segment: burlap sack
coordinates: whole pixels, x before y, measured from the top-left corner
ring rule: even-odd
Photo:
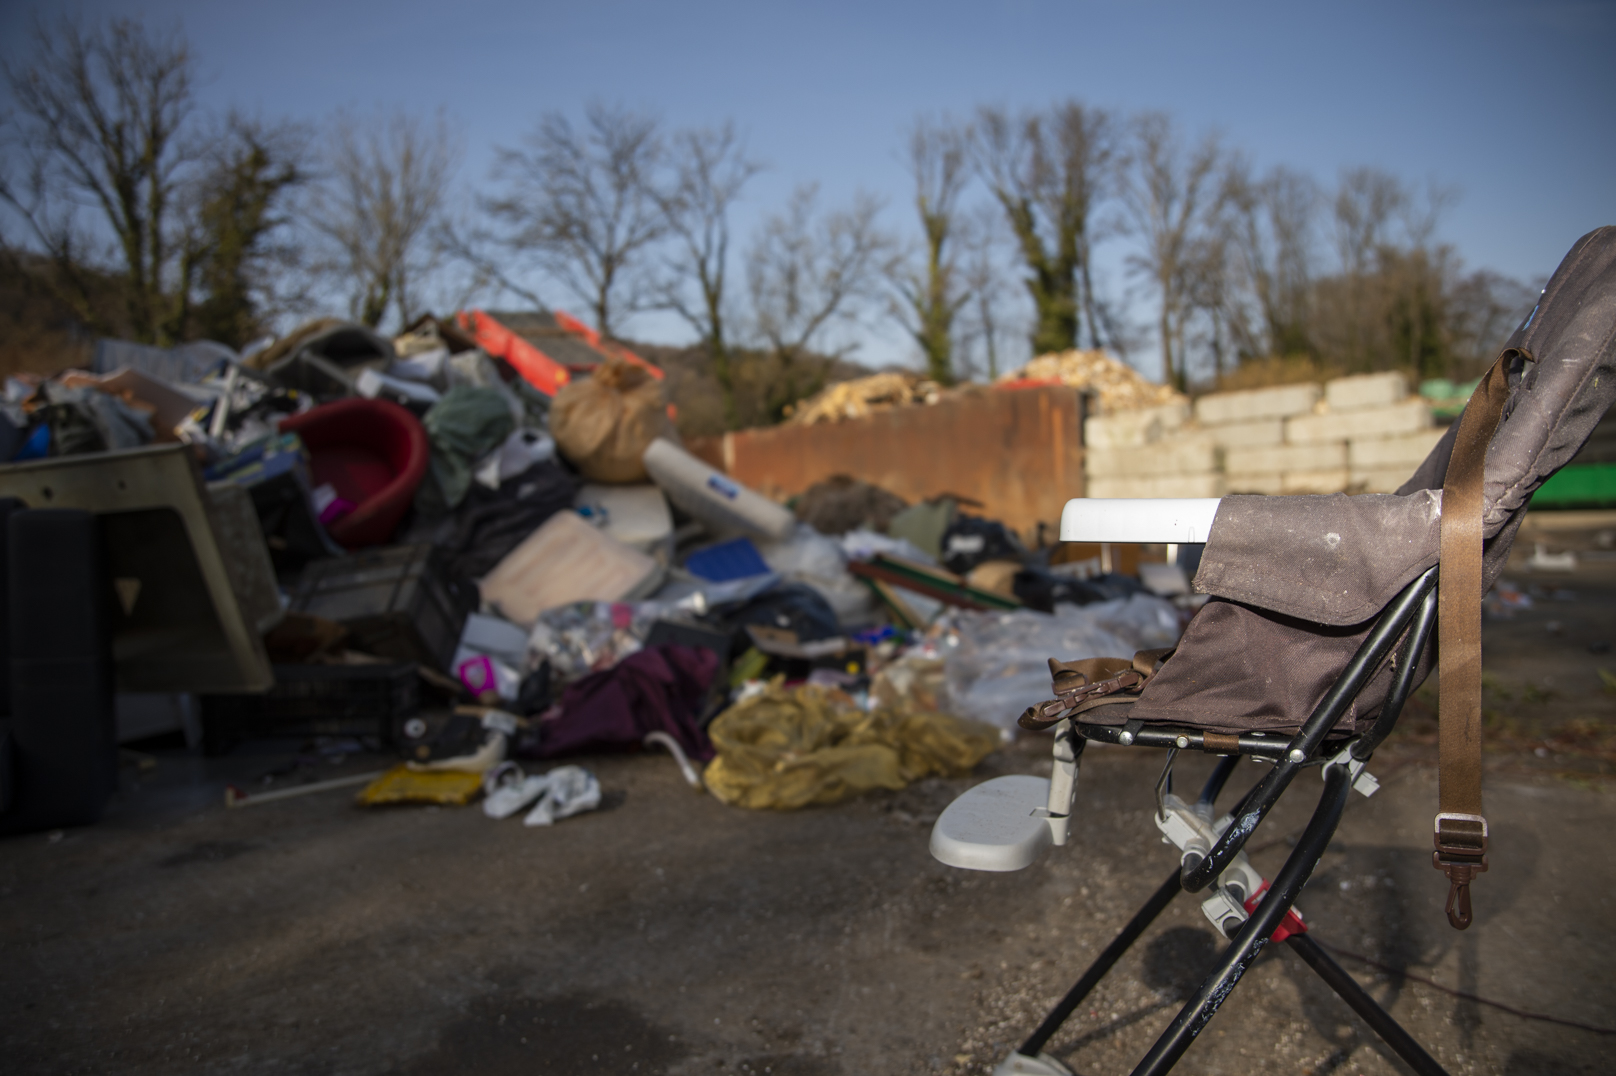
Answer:
[[[676,439],[666,413],[661,384],[642,367],[611,358],[590,377],[571,381],[555,395],[550,414],[550,430],[561,452],[588,480],[605,483],[642,483],[648,480],[641,458],[649,443],[660,435]]]

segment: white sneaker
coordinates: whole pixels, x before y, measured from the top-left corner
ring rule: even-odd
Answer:
[[[489,793],[483,802],[483,809],[488,818],[503,819],[513,815],[544,795],[550,784],[548,775],[520,777],[521,771],[517,769],[518,780],[500,785]]]
[[[561,766],[543,776],[548,786],[542,798],[524,820],[525,826],[547,826],[573,815],[597,808],[601,801],[601,791],[597,777],[578,766]]]

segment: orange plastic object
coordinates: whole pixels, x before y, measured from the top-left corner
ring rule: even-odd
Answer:
[[[481,310],[460,311],[456,317],[462,329],[472,334],[478,345],[491,355],[506,360],[530,385],[552,398],[572,378],[566,367],[556,362],[533,345]]]
[[[647,370],[655,379],[662,380],[666,377],[664,371],[620,344],[604,342],[598,332],[565,312],[558,309],[552,312],[557,325],[565,331],[581,338],[593,348],[604,353],[608,353]]]

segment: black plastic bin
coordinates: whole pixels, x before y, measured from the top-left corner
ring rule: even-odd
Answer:
[[[350,631],[349,647],[369,654],[422,663],[448,673],[467,615],[477,607],[478,595],[473,583],[451,576],[431,544],[414,544],[359,551],[348,556],[310,563],[304,571],[291,604],[291,610],[339,622]]]
[[[416,665],[410,661],[351,665],[274,665],[275,686],[266,693],[203,695],[201,705],[205,749],[211,753],[222,753],[247,737],[292,737],[331,736],[375,737],[387,744],[397,743],[403,723],[418,712],[420,705],[419,678]]]

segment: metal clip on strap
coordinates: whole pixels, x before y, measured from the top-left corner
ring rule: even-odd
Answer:
[[[1443,871],[1451,883],[1445,910],[1451,925],[1458,930],[1467,929],[1473,920],[1469,886],[1475,876],[1488,870],[1487,854],[1489,847],[1488,827],[1484,817],[1473,814],[1445,812],[1436,816],[1434,829],[1432,863],[1434,868]]]

